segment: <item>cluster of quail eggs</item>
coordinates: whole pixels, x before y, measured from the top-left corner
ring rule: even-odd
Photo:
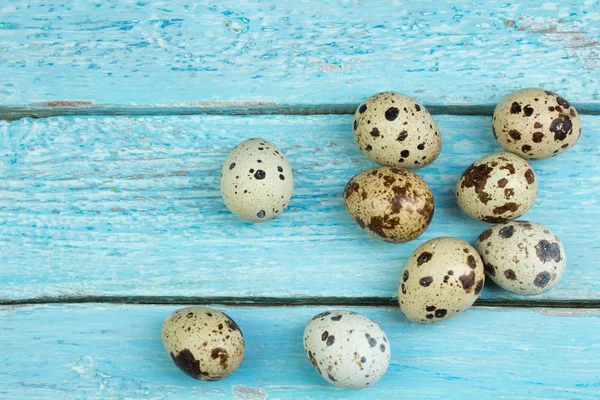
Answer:
[[[486,155],[467,167],[456,185],[456,200],[462,211],[470,217],[496,225],[481,233],[474,247],[459,238],[441,237],[426,241],[409,256],[399,280],[398,297],[400,308],[407,318],[417,323],[431,323],[445,320],[469,308],[479,296],[483,288],[486,275],[504,289],[520,295],[534,295],[543,293],[555,286],[563,274],[566,262],[564,248],[559,238],[547,228],[537,223],[513,220],[522,216],[532,207],[537,195],[538,183],[535,171],[526,159],[548,158],[564,152],[579,139],[581,128],[579,115],[570,103],[555,93],[541,89],[523,89],[512,93],[503,98],[494,111],[492,126],[494,135],[505,151]],[[441,138],[435,122],[424,106],[414,99],[404,95],[386,92],[372,96],[357,108],[354,118],[354,134],[356,142],[363,153],[382,167],[360,172],[348,182],[344,194],[346,209],[359,226],[373,236],[390,242],[405,242],[416,238],[426,230],[434,214],[434,200],[430,189],[418,175],[408,170],[422,167],[435,161],[441,149]]]
[[[574,107],[556,93],[541,89],[522,89],[503,98],[494,111],[492,125],[494,136],[505,151],[484,156],[467,167],[456,185],[456,201],[467,216],[495,225],[481,232],[474,245],[453,237],[437,237],[418,246],[406,260],[398,285],[399,308],[409,320],[425,324],[442,321],[466,310],[476,301],[483,289],[486,276],[507,291],[521,295],[536,295],[546,292],[558,283],[566,266],[565,250],[559,238],[546,227],[537,223],[519,220],[532,206],[537,196],[538,182],[534,168],[525,160],[548,158],[564,152],[577,141],[581,133],[580,117]],[[433,194],[426,182],[413,170],[429,165],[437,159],[442,147],[440,131],[428,110],[414,98],[393,92],[375,94],[359,105],[354,115],[353,130],[355,140],[362,153],[381,166],[358,172],[345,186],[343,197],[346,210],[359,227],[375,238],[397,243],[410,241],[420,236],[431,223],[435,208]],[[377,323],[353,311],[333,310],[318,314],[308,322],[304,331],[303,344],[308,360],[326,381],[341,388],[354,389],[370,387],[384,375],[390,360],[390,344],[385,333]],[[225,205],[237,217],[250,222],[264,222],[275,218],[285,210],[291,200],[294,184],[291,167],[282,152],[267,140],[254,138],[241,143],[228,155],[221,172],[221,192]],[[238,325],[226,314],[207,307],[189,307],[174,312],[164,322],[162,332],[164,346],[174,363],[189,376],[202,380],[219,380],[232,374],[241,364],[245,350],[244,338]]]

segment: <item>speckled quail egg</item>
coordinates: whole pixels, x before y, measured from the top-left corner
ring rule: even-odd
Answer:
[[[480,295],[484,285],[485,276],[483,263],[477,251],[465,241],[450,237],[441,237],[425,242],[412,253],[406,263],[399,282],[398,297],[401,310],[409,320],[420,323],[432,323],[444,320],[464,311],[470,307]]]
[[[413,169],[428,165],[436,159],[441,150],[442,143],[438,127],[427,109],[414,98],[396,92],[383,92],[370,97],[357,108],[354,118],[354,135],[357,143],[362,152],[374,162],[383,165]]]
[[[576,143],[581,133],[581,127],[580,116],[572,105],[558,94],[547,90],[536,88],[528,88],[513,92],[504,97],[496,107],[493,116],[493,128],[494,134],[499,143],[505,150],[529,159],[542,159],[552,157],[565,151]]]
[[[214,381],[222,379],[230,375],[237,370],[243,359],[245,351],[245,342],[239,326],[227,315],[219,311],[205,307],[194,306],[180,309],[172,313],[164,322],[162,328],[162,339],[164,347],[177,367],[191,377],[205,381]]]
[[[566,257],[564,248],[559,238],[545,226],[536,223],[524,221],[512,221],[493,226],[481,233],[477,240],[476,247],[483,260],[487,276],[504,289],[520,295],[536,295],[548,291],[558,283],[565,269],[566,263]]]
[[[221,174],[221,191],[224,202],[230,211],[238,217],[251,222],[263,222],[273,219],[285,210],[291,200],[294,184],[291,168],[284,156],[273,144],[266,140],[258,138],[253,138],[240,143],[228,156],[223,166]]]
[[[516,218],[522,215],[531,208],[536,198],[538,186],[535,171],[528,162],[519,156],[505,152],[487,155],[474,162],[464,172],[458,182],[456,190],[456,196],[459,207],[468,215],[485,222],[495,223],[502,222]]]
[[[388,368],[390,357],[390,346],[386,335],[379,325],[366,317],[351,311],[336,310],[320,313],[310,320],[304,331],[304,348],[311,363],[323,378],[333,385],[348,389],[357,389],[370,387],[382,377]]]
[[[427,184],[417,175],[407,170],[390,167],[379,167],[360,172],[347,183],[344,193],[345,206],[349,214],[359,226],[373,236],[377,238],[392,242],[404,242],[414,239],[423,233],[429,225],[434,213],[434,201],[432,193]]]

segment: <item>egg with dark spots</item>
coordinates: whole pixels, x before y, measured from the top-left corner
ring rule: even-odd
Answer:
[[[205,381],[214,381],[222,379],[230,375],[236,371],[244,358],[245,348],[245,343],[243,335],[238,325],[228,316],[220,311],[205,307],[194,306],[181,309],[174,312],[164,321],[162,328],[162,339],[165,350],[177,367],[190,377]]]
[[[468,309],[479,296],[483,288],[485,280],[484,266],[481,258],[475,249],[466,242],[460,239],[449,237],[440,237],[426,242],[417,248],[409,257],[405,264],[398,287],[398,299],[401,310],[408,319],[418,323],[429,324],[445,320]]]
[[[309,321],[304,331],[304,348],[310,362],[320,375],[327,381],[336,386],[347,389],[358,389],[370,387],[382,378],[388,367],[390,359],[390,347],[386,334],[378,324],[366,317],[351,311],[341,310],[333,310],[316,315]]]
[[[459,206],[467,215],[485,222],[494,223],[504,222],[520,217],[531,208],[537,196],[538,184],[534,169],[524,158],[511,153],[501,152],[487,155],[474,162],[463,173],[456,186],[456,198]]]
[[[572,104],[556,93],[544,89],[534,88],[528,88],[515,91],[504,97],[494,110],[493,119],[493,127],[498,143],[507,151],[528,159],[543,159],[555,156],[572,147],[579,140],[581,133],[581,123],[579,114]]]
[[[351,218],[363,229],[376,238],[391,242],[404,242],[412,240],[421,235],[428,228],[434,213],[434,199],[431,190],[421,177],[408,170],[391,167],[380,167],[363,171],[351,178],[345,188],[344,195],[345,206]]]
[[[414,98],[396,92],[383,92],[370,97],[357,108],[354,118],[354,134],[355,140],[362,152],[373,161],[381,165],[412,169],[420,168],[430,164],[437,158],[441,150],[442,142],[439,130],[433,118],[426,108]]]
[[[254,138],[242,142],[229,154],[222,168],[220,185],[222,197],[228,209],[241,219],[252,222],[265,222],[278,216],[287,208],[292,196],[294,185],[294,181],[291,168],[281,151],[267,140]]]
[[[484,262],[487,276],[504,289],[519,295],[538,295],[551,289],[559,282],[565,270],[566,264],[566,256],[563,244],[557,235],[544,226],[536,223],[524,221],[512,221],[494,226],[481,233],[476,242],[476,247]]]

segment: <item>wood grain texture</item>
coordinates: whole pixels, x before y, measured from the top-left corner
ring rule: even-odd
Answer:
[[[88,304],[14,307],[0,307],[0,395],[3,399],[50,398],[75,399],[120,398],[168,399],[173,398],[229,398],[251,400],[290,398],[336,398],[377,399],[404,398],[433,399],[451,397],[457,399],[490,398],[533,399],[597,399],[600,395],[600,349],[597,334],[600,329],[600,311],[596,310],[474,308],[440,325],[424,326],[410,323],[395,309],[352,308],[377,322],[385,330],[390,341],[392,358],[388,371],[378,383],[366,391],[344,391],[329,385],[314,370],[303,351],[302,336],[305,324],[324,308],[222,308],[240,325],[246,340],[246,356],[239,370],[228,379],[218,382],[198,382],[186,376],[177,369],[161,346],[160,329],[162,322],[175,306],[129,306]]]
[[[102,296],[229,297],[395,298],[399,276],[408,255],[425,240],[440,236],[455,236],[471,242],[489,225],[469,218],[460,211],[454,199],[454,186],[463,170],[481,155],[500,150],[492,135],[490,117],[435,116],[444,140],[442,153],[435,163],[419,172],[435,193],[436,212],[431,227],[417,240],[403,244],[386,243],[369,237],[346,215],[341,194],[348,179],[360,170],[374,166],[353,143],[351,116],[193,116],[189,117],[64,117],[0,123],[0,299],[9,300]],[[563,239],[569,265],[561,283],[545,294],[526,300],[600,300],[599,194],[600,182],[600,116],[583,116],[583,137],[574,148],[554,159],[532,162],[539,179],[539,197],[525,218],[548,226]],[[286,155],[295,171],[296,190],[289,209],[272,222],[255,225],[237,220],[223,205],[219,189],[219,171],[229,151],[239,142],[250,137],[263,137],[275,143]],[[481,294],[483,299],[519,299],[489,283]]]
[[[523,0],[509,3],[498,0],[482,2],[444,0],[430,3],[415,0],[398,2],[316,0],[239,2],[231,0],[208,3],[177,0],[168,2],[127,1],[87,2],[83,1],[5,0],[0,7],[0,106],[34,109],[86,109],[128,106],[176,108],[255,107],[356,104],[375,92],[394,89],[416,96],[428,105],[494,104],[506,93],[521,87],[542,86],[558,92],[577,106],[600,111],[600,89],[598,82],[600,67],[600,3],[596,0],[577,0],[568,2]]]

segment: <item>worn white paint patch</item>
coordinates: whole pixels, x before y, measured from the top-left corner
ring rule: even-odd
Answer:
[[[557,3],[549,3],[547,2],[542,4],[542,8],[543,10],[547,10],[552,11],[557,9],[558,5]]]
[[[526,15],[522,15],[516,20],[515,30],[528,32],[542,34],[546,45],[557,45],[563,47],[570,58],[577,58],[585,69],[596,70],[600,65],[600,36],[587,34],[581,31],[587,26],[577,21],[571,22],[567,22],[563,19],[552,17],[537,17]],[[573,71],[573,76],[569,76],[569,80],[576,79],[577,74]]]
[[[579,317],[585,315],[591,316],[600,317],[600,309],[580,309],[572,308],[574,309],[556,308],[538,308],[540,309],[533,308],[532,311],[537,312],[541,314],[550,316],[571,317]]]
[[[90,379],[95,377],[96,375],[95,365],[95,361],[92,357],[88,356],[84,356],[82,357],[77,357],[72,366],[71,365],[71,369],[78,374],[81,378],[86,379]]]
[[[267,393],[263,390],[259,388],[255,388],[247,386],[241,385],[232,386],[232,393],[236,400],[267,400]]]

